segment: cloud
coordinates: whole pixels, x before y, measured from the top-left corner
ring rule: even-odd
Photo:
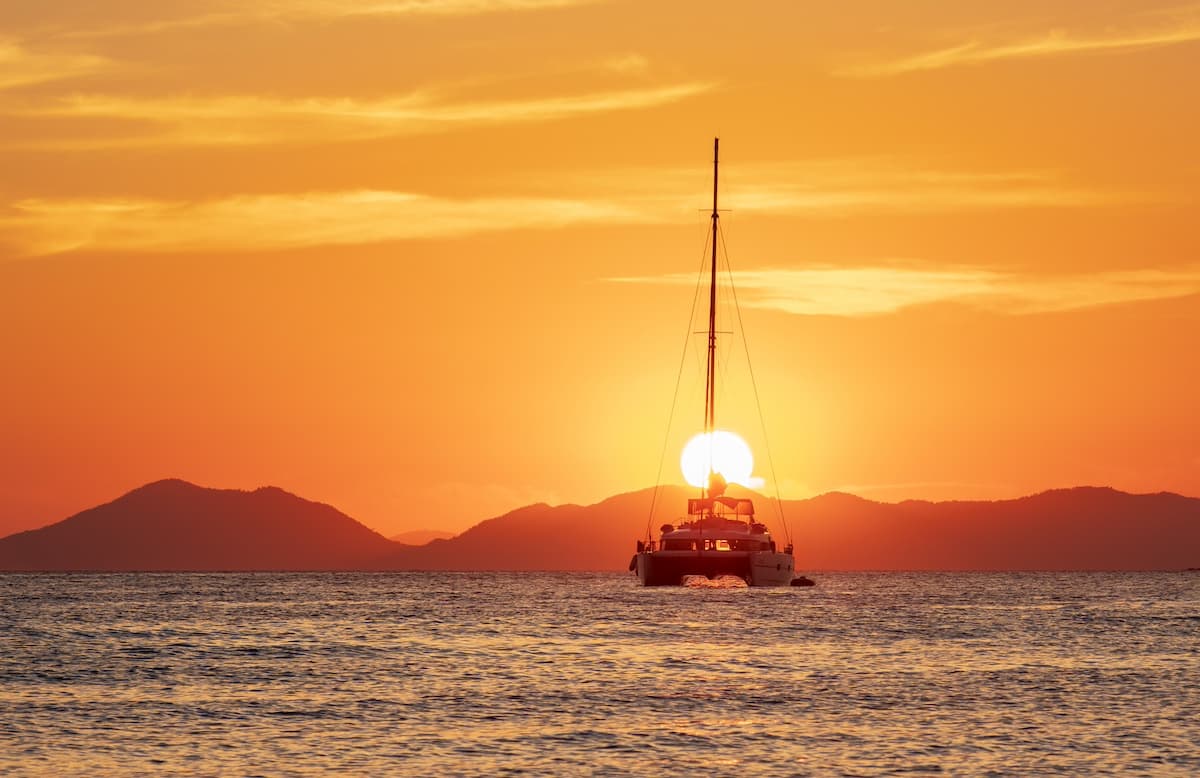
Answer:
[[[33,52],[13,40],[0,39],[0,91],[25,86],[93,74],[111,67],[111,63],[104,58],[92,55]]]
[[[924,213],[1023,208],[1063,208],[1100,206],[1151,200],[1144,193],[1090,189],[1062,183],[1053,171],[1020,171],[1004,173],[937,170],[894,159],[866,157],[740,165],[723,175],[721,204],[739,213],[798,214],[819,217],[837,217],[866,212]],[[586,179],[593,190],[620,199],[638,200],[638,207],[668,213],[692,212],[711,198],[711,181],[704,170],[662,168],[611,170],[574,175],[575,180]]]
[[[1059,184],[1050,173],[1024,172],[1002,174],[901,169],[885,165],[872,167],[826,167],[786,174],[786,170],[774,170],[758,179],[746,178],[729,186],[726,198],[737,210],[771,212],[808,212],[832,215],[865,210],[879,211],[922,212],[1028,207],[1071,207],[1100,205],[1131,199],[1129,194],[1097,191]]]
[[[647,72],[650,64],[648,59],[642,55],[635,53],[625,53],[627,54],[614,56],[604,59],[600,64],[603,69],[623,75],[630,74],[639,74]]]
[[[246,2],[212,2],[207,4],[213,10],[187,15],[110,24],[102,27],[61,31],[60,38],[98,38],[137,35],[151,35],[174,30],[249,24],[266,24],[363,18],[456,17],[559,9],[594,4],[600,0],[271,0],[250,0]],[[155,4],[156,9],[168,8],[168,4]]]
[[[263,3],[262,7],[266,13],[283,17],[337,18],[353,16],[378,17],[420,15],[447,15],[452,16],[554,9],[593,4],[599,0],[288,0]]]
[[[680,224],[707,195],[669,169],[661,171],[575,171],[558,180],[552,177],[512,181],[512,195],[481,197],[438,197],[412,192],[366,190],[238,195],[195,202],[129,198],[23,199],[0,209],[0,234],[4,242],[31,256],[78,249],[151,251],[266,250],[304,246],[357,244],[418,238],[451,237],[479,232],[562,227],[577,224]],[[762,178],[740,176],[729,199],[737,212],[796,215],[820,218],[887,209],[908,212],[930,212],[989,207],[1068,207],[1117,201],[1119,196],[1045,185],[1030,188],[1027,182],[1047,180],[1035,175],[954,174],[916,171],[908,174],[876,173],[862,160],[846,162],[854,173],[839,172],[841,165],[825,165],[827,177],[810,179],[801,187],[775,177],[788,166],[765,166]],[[869,315],[939,300],[995,298],[1004,291],[1003,278],[981,270],[925,271],[889,267],[740,271],[737,277],[749,304],[806,314]],[[1053,307],[1053,302],[1081,298],[1080,307],[1105,290],[1080,286],[1070,295],[1058,288],[1040,304],[1031,288],[1013,294],[1033,307]],[[1155,280],[1148,277],[1122,279],[1110,276],[1107,289],[1120,285],[1127,299],[1139,282],[1148,297],[1159,297],[1164,284],[1180,281],[1172,277]],[[690,276],[618,279],[642,283],[693,283]]]
[[[210,250],[243,251],[373,243],[408,239],[451,237],[496,230],[557,228],[575,224],[619,221],[630,223],[642,218],[617,204],[546,198],[489,198],[456,200],[403,192],[363,190],[285,195],[240,196],[196,203],[130,199],[72,200],[25,200],[14,204],[0,219],[0,232],[30,256],[80,249],[179,252]]]
[[[837,75],[866,78],[881,77],[967,65],[983,64],[992,62],[1064,55],[1128,51],[1182,44],[1200,41],[1200,20],[1178,20],[1171,26],[1150,30],[1118,32],[1101,35],[1075,35],[1061,31],[1052,31],[1044,35],[1006,43],[986,43],[975,41],[896,60],[844,68],[836,71]]]
[[[690,187],[690,178],[667,171],[576,171],[558,181],[541,176],[536,180],[511,182],[521,194],[482,198],[446,198],[408,192],[366,190],[233,196],[197,202],[127,198],[23,199],[0,211],[0,234],[29,255],[85,248],[131,250],[266,250],[301,246],[351,244],[592,223],[625,224],[678,224],[708,194]],[[1056,186],[1037,175],[956,174],[873,168],[861,159],[809,167],[803,186],[786,180],[788,165],[753,166],[738,178],[727,201],[739,212],[827,217],[884,209],[918,212],[990,207],[1073,206],[1110,202],[1115,197]],[[918,271],[890,268],[828,269],[744,271],[737,276],[751,304],[796,312],[868,315],[955,296],[995,294],[999,280],[979,271]],[[626,280],[659,283],[692,283],[688,276]]]
[[[510,123],[547,121],[606,112],[649,108],[683,100],[714,88],[710,83],[690,82],[675,84],[557,96],[470,101],[445,99],[432,90],[379,99],[329,98],[288,99],[262,96],[192,96],[144,97],[101,95],[75,95],[51,103],[19,109],[13,115],[78,119],[117,119],[137,123],[142,129],[129,129],[125,134],[74,140],[47,140],[22,144],[39,148],[92,148],[176,145],[238,145],[285,142],[325,142],[408,135],[465,125],[482,126]]]
[[[710,183],[689,170],[646,168],[617,170],[578,170],[511,181],[510,195],[482,197],[438,197],[412,192],[364,190],[231,196],[195,202],[129,198],[23,199],[0,209],[0,237],[29,255],[80,249],[157,250],[267,250],[300,246],[341,245],[581,224],[681,224],[709,194]],[[724,201],[738,212],[825,218],[880,211],[923,213],[985,208],[1091,206],[1126,201],[1131,196],[1060,186],[1046,173],[999,174],[903,169],[891,160],[847,159],[799,164],[770,164],[740,167]],[[981,270],[917,270],[893,266],[855,268],[774,269],[738,272],[737,281],[751,305],[807,314],[870,315],[947,299],[996,300],[1013,280]],[[1181,281],[1180,277],[1106,277],[1065,289],[1057,287],[1041,301],[1032,287],[1013,288],[1010,297],[1033,309],[1084,306],[1094,299],[1131,299],[1138,289],[1149,298],[1164,296],[1163,288]],[[690,276],[619,279],[642,283],[693,283]],[[174,119],[203,124],[202,113],[189,108]],[[462,109],[462,119],[475,115]]]
[[[855,317],[890,314],[917,305],[952,302],[1001,313],[1026,314],[1073,310],[1113,304],[1173,298],[1200,293],[1200,267],[1177,270],[1138,269],[1071,276],[1030,276],[979,269],[929,269],[889,266],[867,266],[859,267],[820,267],[734,271],[733,282],[743,305],[795,314]],[[615,278],[616,282],[694,286],[695,274],[671,274],[653,277]]]

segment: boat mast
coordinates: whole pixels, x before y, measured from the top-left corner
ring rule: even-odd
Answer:
[[[708,435],[709,447],[709,473],[711,478],[712,470],[713,433],[715,429],[715,419],[716,315],[717,253],[719,215],[718,210],[718,174],[719,138],[714,138],[713,183],[713,206],[711,216],[712,237],[711,270],[709,302],[706,386],[705,431]]]

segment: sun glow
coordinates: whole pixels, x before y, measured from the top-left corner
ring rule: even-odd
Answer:
[[[738,484],[748,487],[762,486],[762,479],[753,476],[754,458],[749,446],[738,434],[725,430],[716,430],[712,433],[701,433],[692,437],[685,446],[681,455],[680,464],[683,475],[689,485],[702,488],[708,485],[710,471],[718,473],[730,484]]]

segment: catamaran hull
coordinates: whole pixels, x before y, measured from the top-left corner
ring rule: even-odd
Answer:
[[[730,552],[714,552],[704,553],[686,552],[678,553],[658,551],[638,553],[635,559],[636,573],[643,586],[680,586],[685,576],[704,576],[710,578],[726,575],[740,577],[752,587],[789,586],[794,573],[794,560],[790,554],[766,551],[747,554],[738,554]]]

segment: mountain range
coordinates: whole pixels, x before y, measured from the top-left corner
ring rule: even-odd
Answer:
[[[637,539],[647,536],[651,500],[660,507],[653,525],[676,521],[692,491],[673,486],[626,493],[589,506],[533,504],[481,522],[457,536],[411,546],[388,539],[332,507],[269,486],[252,491],[207,489],[177,479],[150,483],[112,501],[50,525],[0,538],[0,571],[119,570],[625,570]],[[1200,500],[1169,493],[1130,494],[1103,487],[1077,487],[1001,501],[879,503],[839,492],[783,503],[800,570],[975,570],[1180,569],[1200,565]],[[760,514],[782,546],[788,541],[774,501],[756,495]]]

